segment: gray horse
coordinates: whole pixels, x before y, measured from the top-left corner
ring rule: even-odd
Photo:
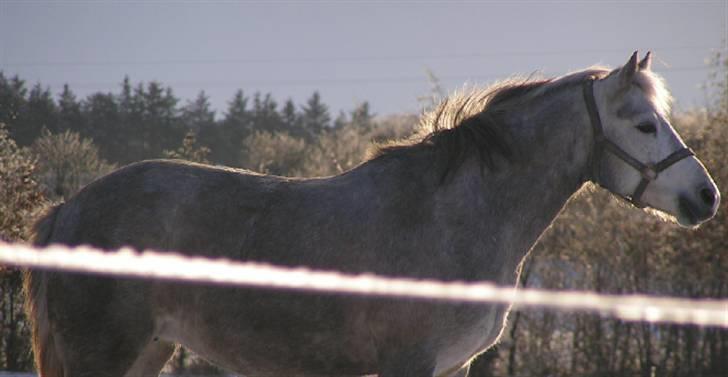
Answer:
[[[127,245],[140,249],[173,250],[189,254],[356,273],[371,272],[382,275],[515,284],[525,255],[572,196],[590,180],[639,206],[650,206],[690,228],[714,216],[720,200],[717,188],[703,166],[686,147],[667,120],[669,96],[660,78],[651,72],[649,52],[639,63],[636,52],[624,66],[614,70],[594,68],[548,80],[513,80],[450,98],[423,120],[420,134],[406,141],[382,146],[372,158],[344,174],[325,178],[295,179],[174,161],[147,161],[127,166],[88,185],[66,203],[52,209],[36,226],[35,244],[91,245],[109,250]],[[42,377],[157,376],[177,345],[184,345],[221,367],[250,376],[378,375],[385,377],[464,375],[471,359],[499,340],[509,307],[502,305],[443,304],[418,301],[269,291],[36,271],[26,273],[27,309],[32,323],[35,358]]]

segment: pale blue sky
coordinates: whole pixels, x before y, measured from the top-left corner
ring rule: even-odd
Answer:
[[[290,96],[300,105],[315,90],[319,90],[324,101],[332,107],[332,113],[351,109],[357,102],[368,100],[377,114],[419,111],[418,97],[428,93],[427,67],[440,77],[447,91],[457,89],[467,82],[479,85],[517,73],[540,71],[551,76],[599,63],[614,66],[624,63],[632,51],[652,49],[656,56],[655,70],[664,75],[681,108],[704,105],[705,97],[700,85],[707,80],[706,58],[723,44],[728,5],[726,1],[481,1],[459,2],[370,1],[204,2],[179,1],[117,2],[87,1],[0,1],[0,69],[7,75],[17,74],[31,83],[40,82],[58,93],[65,82],[81,97],[96,91],[118,91],[123,76],[128,74],[133,82],[157,80],[172,87],[176,95],[187,101],[204,89],[219,112],[239,87],[251,95],[254,91],[271,92],[280,103]]]

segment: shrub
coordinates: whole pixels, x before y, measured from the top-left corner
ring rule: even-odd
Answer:
[[[23,241],[28,239],[31,219],[45,207],[46,203],[38,185],[34,179],[35,160],[27,151],[20,149],[10,137],[4,124],[0,123],[0,240],[7,242]],[[29,342],[30,336],[23,309],[21,274],[19,270],[0,266],[0,370],[28,370],[32,368],[32,359]]]
[[[95,179],[108,173],[115,169],[115,165],[107,162],[99,157],[98,149],[93,143],[91,139],[81,137],[78,133],[67,131],[54,135],[45,129],[39,138],[34,141],[31,147],[32,152],[37,156],[38,163],[36,175],[43,191],[49,198],[60,199],[66,199],[73,195],[81,188]]]

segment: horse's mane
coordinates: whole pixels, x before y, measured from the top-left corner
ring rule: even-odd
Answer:
[[[579,85],[591,77],[603,78],[615,71],[600,67],[593,67],[588,69],[555,78],[514,77],[483,88],[469,90],[454,94],[444,100],[433,110],[423,115],[416,133],[409,138],[379,145],[373,153],[373,158],[402,157],[412,152],[425,149],[431,151],[434,160],[432,166],[440,171],[443,182],[453,172],[473,153],[477,154],[483,166],[491,170],[497,169],[494,157],[498,155],[509,162],[514,156],[509,129],[505,124],[505,115],[515,111],[527,100],[541,96],[548,96],[556,89],[574,85]],[[652,75],[647,80],[652,82]],[[657,94],[664,90],[656,90]]]

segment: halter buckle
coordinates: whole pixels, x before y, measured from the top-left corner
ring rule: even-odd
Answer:
[[[643,167],[640,171],[641,176],[645,179],[649,181],[651,181],[656,180],[659,174],[652,164],[648,164]]]

